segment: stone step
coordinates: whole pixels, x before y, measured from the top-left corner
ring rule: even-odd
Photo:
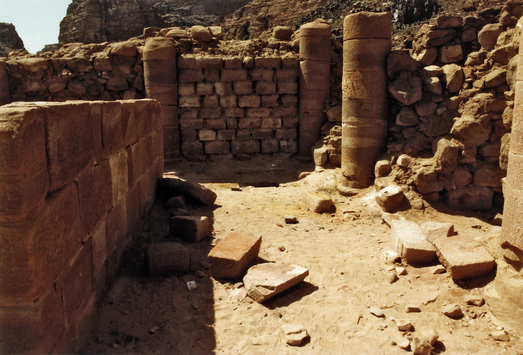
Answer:
[[[236,279],[240,278],[247,269],[251,266],[258,255],[262,238],[249,233],[239,232],[235,232],[228,235],[217,245],[209,252],[208,257],[211,267],[211,274],[216,278],[225,278]]]
[[[282,292],[303,281],[309,274],[309,269],[295,265],[289,265],[278,263],[265,263],[252,266],[247,272],[243,280],[249,296],[257,302],[262,303]]]

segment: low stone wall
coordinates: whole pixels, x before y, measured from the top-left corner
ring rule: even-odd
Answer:
[[[162,127],[159,104],[152,100],[135,101],[44,103],[14,103],[0,107],[0,249],[3,253],[0,262],[0,353],[66,353],[77,352],[89,329],[99,301],[116,275],[123,252],[131,242],[133,232],[139,228],[140,217],[146,214],[153,203],[156,180],[163,175]]]
[[[293,57],[231,57],[227,58],[179,56],[178,61],[178,102],[180,109],[181,151],[184,156],[232,155],[262,153],[270,154],[277,153],[297,153],[298,101],[298,81],[299,75],[298,60]]]

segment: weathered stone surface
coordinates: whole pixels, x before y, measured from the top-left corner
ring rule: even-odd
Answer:
[[[437,173],[433,169],[425,168],[421,168],[418,172],[415,177],[415,183],[416,187],[421,194],[429,194],[434,192],[438,192],[444,190],[445,182],[439,179]]]
[[[396,117],[396,125],[401,126],[415,126],[419,124],[419,118],[415,110],[410,106],[403,106]]]
[[[464,188],[450,191],[448,191],[445,196],[447,205],[450,207],[461,210],[488,210],[492,205],[493,191],[486,187],[472,187],[468,188]]]
[[[414,73],[406,71],[402,71],[396,79],[389,85],[388,89],[391,94],[395,99],[399,101],[405,105],[410,105],[420,100],[423,94],[422,87],[422,82],[420,78]]]
[[[478,146],[485,142],[489,139],[492,129],[492,123],[488,115],[483,115],[478,117],[474,116],[462,116],[457,119],[451,129],[451,134],[462,139],[466,147]]]
[[[502,180],[506,175],[506,171],[502,170],[499,165],[487,164],[481,164],[474,173],[474,185],[484,187],[502,187]]]
[[[285,324],[280,327],[285,338],[286,343],[292,346],[298,346],[302,344],[304,340],[310,336],[307,331],[302,325],[292,324]]]
[[[460,306],[456,304],[450,304],[448,305],[443,307],[442,312],[442,313],[450,318],[457,319],[463,317],[463,311],[462,311]]]
[[[272,34],[274,38],[279,39],[281,40],[290,38],[291,34],[292,36],[292,31],[291,27],[287,26],[278,26],[274,27]]]
[[[175,216],[170,219],[170,233],[173,235],[183,239],[190,242],[198,242],[210,236],[210,221],[208,217],[204,216]]]
[[[211,272],[214,278],[225,278],[236,279],[240,278],[247,269],[251,266],[258,255],[262,238],[249,233],[241,232],[236,232],[228,235],[209,252],[208,257],[211,267]]]
[[[426,339],[418,337],[414,337],[410,344],[413,354],[418,355],[430,355],[433,348],[432,347],[428,342]]]
[[[377,162],[376,162],[374,171],[375,173],[375,177],[377,178],[384,177],[389,175],[391,171],[391,166],[390,161],[386,160],[381,160]]]
[[[397,185],[392,185],[383,189],[376,193],[376,200],[379,205],[383,208],[383,210],[390,213],[395,212],[405,203],[405,196],[401,187]]]
[[[164,178],[158,180],[157,191],[157,195],[161,200],[165,201],[174,196],[179,195],[185,196],[187,202],[208,205],[214,204],[217,196],[213,191],[199,184],[190,182],[179,178]]]
[[[502,84],[506,81],[506,75],[507,71],[504,69],[499,68],[494,70],[493,70],[487,74],[484,78],[485,87],[487,88],[496,87]]]
[[[146,253],[147,257],[147,264],[150,275],[154,277],[164,275],[172,275],[173,273],[184,272],[188,272],[190,268],[190,260],[189,249],[178,243],[166,242],[164,243],[156,243],[149,246]]]
[[[0,57],[7,57],[10,52],[14,50],[20,49],[24,49],[24,45],[22,40],[17,33],[14,25],[10,23],[0,23]]]
[[[317,166],[323,166],[327,161],[328,160],[327,147],[323,146],[312,150],[314,151],[313,152],[313,159],[316,167]]]
[[[401,71],[405,70],[411,72],[417,70],[418,63],[409,55],[408,51],[394,50],[388,55],[387,60],[387,73],[390,79],[394,79]]]
[[[401,219],[403,220],[391,220],[391,234],[393,247],[398,254],[409,264],[422,264],[432,262],[436,256],[436,252],[433,246],[427,239],[420,227],[415,222],[411,222]]]
[[[459,65],[455,64],[448,64],[442,67],[445,76],[446,88],[449,93],[454,93],[458,92],[461,88],[463,84],[464,78],[464,74],[462,69]]]
[[[247,272],[243,280],[249,296],[256,301],[261,303],[294,286],[303,281],[309,275],[309,269],[295,265],[287,265],[279,263],[265,263],[252,266]]]
[[[482,276],[488,273],[494,268],[495,264],[494,258],[490,254],[485,248],[473,240],[475,239],[462,235],[459,235],[447,238],[438,238],[432,241],[436,250],[439,260],[446,268],[453,279],[470,279]]]
[[[478,34],[478,41],[482,47],[484,49],[488,51],[492,50],[495,46],[498,37],[503,31],[503,27],[499,24],[488,24],[484,26]]]
[[[311,193],[310,195],[309,193],[310,205],[310,209],[316,213],[323,213],[328,211],[332,208],[333,204],[332,200],[328,195],[320,193]]]
[[[421,225],[421,229],[429,241],[432,242],[437,238],[453,236],[454,232],[454,225],[451,223],[442,223],[430,221],[425,223]]]

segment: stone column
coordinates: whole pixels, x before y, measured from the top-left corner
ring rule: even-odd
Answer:
[[[163,120],[163,130],[164,134],[163,138],[164,154],[165,161],[169,161],[180,154],[179,124],[178,120],[177,79],[176,50],[175,43],[171,38],[159,37],[152,37],[147,39],[144,50],[144,77],[146,94],[147,98],[156,99],[161,103],[161,107]]]
[[[8,74],[7,67],[5,60],[5,59],[1,60],[0,61],[0,105],[2,105],[10,103],[11,101],[9,86]]]
[[[344,27],[342,97],[342,172],[344,177],[341,182],[339,188],[340,193],[345,194],[353,193],[370,185],[374,177],[374,167],[387,136],[388,102],[386,60],[391,48],[391,13],[375,13],[362,12],[348,15],[344,21]]]
[[[319,140],[321,127],[324,122],[325,114],[324,115],[325,102],[329,95],[330,81],[330,62],[332,49],[331,42],[331,26],[325,22],[319,21],[315,21],[304,25],[300,28],[300,106],[299,112],[300,116],[299,127],[298,156],[305,160],[312,160],[312,155],[311,148]]]
[[[506,326],[523,333],[523,198],[523,181],[521,177],[523,173],[523,70],[519,70],[517,74],[515,103],[508,161],[508,170],[503,191],[504,195],[504,204],[503,221],[501,235],[501,259],[497,261],[497,272],[494,284],[486,288],[485,297],[495,316]],[[523,40],[520,47],[518,67],[523,68]]]

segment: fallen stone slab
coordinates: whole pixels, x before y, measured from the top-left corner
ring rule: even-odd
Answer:
[[[458,235],[447,238],[439,238],[433,241],[439,260],[446,268],[453,279],[459,280],[476,278],[487,274],[495,267],[495,261],[487,249],[480,245],[473,239],[464,235]]]
[[[396,252],[409,264],[427,264],[433,261],[436,256],[436,252],[434,246],[429,242],[419,226],[415,222],[411,222],[403,219],[391,219],[390,221],[392,242]]]
[[[168,275],[180,272],[188,272],[190,268],[190,255],[188,249],[179,243],[169,242],[164,243],[158,243],[150,245],[147,249],[146,254],[146,261],[150,276],[154,277],[164,275]]]
[[[425,223],[420,227],[423,232],[426,236],[428,240],[432,242],[434,240],[441,237],[448,237],[454,235],[454,225],[451,223],[444,223],[434,222],[430,221]]]
[[[304,340],[310,336],[307,331],[302,325],[292,324],[285,324],[281,326],[282,333],[285,339],[286,343],[292,346],[298,346],[302,344]]]
[[[236,279],[240,278],[247,269],[251,266],[258,255],[262,239],[263,238],[249,233],[239,232],[235,232],[228,235],[209,252],[208,259],[211,265],[211,274],[216,278],[223,278]]]
[[[204,216],[173,216],[170,220],[170,233],[175,236],[179,237],[187,241],[192,242],[198,242],[210,236],[210,221],[208,217]]]
[[[309,269],[295,265],[289,265],[278,263],[265,263],[252,266],[247,272],[243,280],[249,296],[254,300],[260,303],[264,302],[282,292],[303,281],[309,274]]]
[[[158,180],[157,187],[157,197],[164,202],[175,196],[181,195],[185,197],[186,202],[196,204],[213,205],[217,197],[216,193],[202,185],[177,178],[163,178]]]

